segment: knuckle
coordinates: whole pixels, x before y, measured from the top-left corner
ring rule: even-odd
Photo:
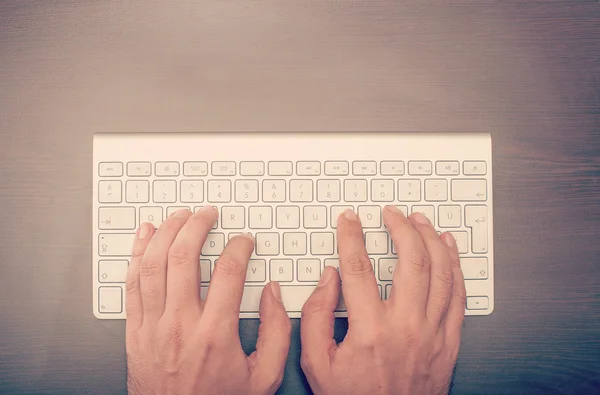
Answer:
[[[140,268],[140,277],[151,277],[161,273],[164,269],[164,265],[158,260],[154,258],[149,258],[142,261]]]
[[[453,293],[458,299],[463,307],[466,305],[466,290],[464,286],[460,287],[461,286],[457,287],[454,287]]]
[[[228,276],[239,276],[243,274],[246,270],[245,265],[237,259],[227,256],[223,256],[218,259],[214,270]]]
[[[430,265],[430,259],[428,255],[428,254],[421,252],[417,252],[412,254],[408,257],[408,261],[409,265],[422,269],[428,268]]]
[[[173,245],[169,251],[168,258],[169,264],[177,265],[190,263],[194,260],[192,254],[190,250],[182,246],[178,245]]]
[[[345,260],[346,265],[345,266],[349,269],[348,273],[352,275],[363,275],[370,274],[373,270],[370,262],[368,258],[364,254],[356,252],[349,255]]]
[[[452,287],[454,283],[454,275],[452,270],[444,270],[437,272],[435,276],[438,281],[444,284],[448,287]]]
[[[168,344],[177,349],[184,345],[184,329],[181,321],[177,319],[173,319],[169,325],[166,330],[165,338]]]
[[[138,277],[133,275],[134,274],[129,273],[127,276],[126,281],[126,292],[128,295],[137,293],[140,289],[140,282]]]

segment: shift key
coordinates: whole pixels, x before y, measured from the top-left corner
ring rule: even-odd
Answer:
[[[98,245],[98,255],[103,256],[130,256],[135,234],[133,233],[106,233],[102,234],[99,234]]]

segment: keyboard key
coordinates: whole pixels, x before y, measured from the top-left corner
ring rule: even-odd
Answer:
[[[398,200],[402,202],[413,202],[421,200],[421,181],[417,179],[408,179],[404,180],[398,180]]]
[[[283,255],[306,255],[307,251],[307,238],[306,233],[298,232],[288,232],[283,234]]]
[[[114,286],[103,286],[99,287],[98,302],[99,303],[98,308],[100,313],[120,313],[123,311],[122,304],[122,288]]]
[[[381,228],[381,206],[358,206],[358,215],[361,221],[363,228]]]
[[[176,212],[180,210],[190,210],[190,207],[188,206],[169,206],[168,208],[167,206],[166,214],[167,218],[174,214]]]
[[[98,264],[98,281],[102,283],[125,283],[128,267],[129,262],[126,260],[100,260]]]
[[[429,220],[435,227],[435,207],[430,205],[413,205],[411,209],[411,213],[419,212],[420,213],[429,219]]]
[[[334,254],[334,234],[330,232],[312,232],[311,235],[311,246],[310,250],[312,255],[330,255]]]
[[[390,299],[391,295],[392,285],[386,285],[385,288],[385,300],[386,300]]]
[[[372,175],[377,175],[377,163],[374,161],[353,161],[353,175],[363,175],[367,176]]]
[[[221,180],[210,180],[207,182],[208,194],[208,202],[213,203],[227,203],[231,202],[231,181],[227,179]]]
[[[297,206],[278,206],[276,209],[276,227],[280,229],[298,229],[300,226],[300,208]]]
[[[242,206],[223,206],[221,209],[221,225],[223,229],[245,229],[245,208]]]
[[[256,233],[256,255],[279,255],[279,233]]]
[[[104,230],[112,229],[113,230],[130,230],[135,229],[136,225],[135,218],[136,211],[134,207],[100,207],[98,210],[98,228]]]
[[[99,181],[98,188],[98,201],[101,203],[120,203],[122,200],[122,185],[121,181],[117,180],[113,180],[109,181]]]
[[[125,194],[126,198],[126,202],[131,203],[149,203],[149,190],[150,186],[149,181],[145,180],[130,180],[125,182],[125,188],[126,192]]]
[[[386,176],[397,176],[404,175],[405,172],[404,163],[403,161],[382,161],[380,164],[380,171],[381,175]]]
[[[479,205],[467,205],[465,208],[465,225],[471,228],[471,232],[472,252],[476,254],[487,253],[488,251],[488,211],[487,206]]]
[[[123,163],[119,162],[102,162],[98,164],[99,168],[99,176],[104,177],[119,177],[123,175]]]
[[[466,306],[467,310],[485,310],[489,308],[489,298],[486,296],[468,296],[466,302]]]
[[[317,176],[321,174],[321,163],[317,161],[300,161],[296,163],[296,171],[297,175],[302,176]]]
[[[395,187],[394,184],[394,180],[388,179],[373,179],[371,182],[371,200],[374,202],[394,202],[394,191]]]
[[[264,166],[264,162],[247,162],[245,161],[240,163],[240,175],[245,176],[263,176],[265,170]]]
[[[483,201],[487,200],[487,181],[484,179],[452,179],[451,184],[452,200],[457,201]]]
[[[460,257],[460,263],[463,274],[465,280],[480,280],[488,278],[488,258],[466,258]]]
[[[463,162],[463,173],[466,175],[485,175],[487,172],[487,163],[484,161],[467,161]]]
[[[179,176],[179,162],[155,162],[155,172],[156,176]]]
[[[180,192],[181,196],[180,200],[184,203],[198,203],[203,202],[204,198],[204,184],[202,180],[182,180],[180,183]]]
[[[286,161],[274,161],[268,163],[268,171],[269,175],[274,176],[287,176],[292,175],[293,171],[293,166],[292,162]]]
[[[258,202],[259,198],[259,184],[258,180],[252,180],[245,179],[241,180],[235,180],[235,198],[236,202]]]
[[[225,235],[222,233],[212,233],[212,232],[207,235],[207,238],[203,246],[201,254],[204,256],[220,256],[225,246]]]
[[[461,219],[461,206],[457,205],[452,205],[448,206],[444,205],[440,205],[438,209],[439,214],[438,217],[438,222],[440,227],[460,227],[462,222]]]
[[[443,179],[426,179],[425,182],[425,201],[448,201],[448,184],[447,180]]]
[[[409,161],[408,166],[410,175],[431,175],[432,173],[432,162],[430,161]]]
[[[236,163],[232,161],[216,161],[211,163],[211,174],[214,176],[232,176],[236,174]]]
[[[269,206],[250,206],[249,209],[249,227],[252,229],[269,229],[273,227],[272,220],[272,208]]]
[[[363,202],[367,201],[367,191],[368,187],[367,184],[367,180],[361,179],[345,179],[344,183],[345,201],[350,202]]]
[[[151,170],[152,166],[150,162],[127,162],[127,175],[131,177],[147,177],[151,175]]]
[[[354,207],[349,205],[343,205],[339,206],[332,206],[331,209],[331,215],[330,219],[332,228],[337,228],[337,222],[340,215],[344,212],[349,209],[354,211]]]
[[[280,282],[291,282],[293,279],[293,263],[292,259],[270,259],[270,280]]]
[[[459,170],[459,162],[457,161],[439,161],[437,162],[436,163],[436,174],[439,175],[459,175],[460,171]]]
[[[365,241],[366,249],[368,254],[377,255],[384,255],[388,253],[388,244],[389,246],[388,233],[386,232],[365,232]]]
[[[327,206],[304,206],[304,218],[303,223],[305,228],[310,229],[325,228],[327,225]]]
[[[200,272],[201,282],[209,282],[211,278],[212,273],[211,268],[211,261],[208,259],[200,259]]]
[[[290,202],[313,202],[313,180],[300,180],[290,180]]]
[[[98,255],[103,256],[130,256],[133,244],[135,233],[99,233],[98,251]]]
[[[230,232],[228,235],[228,240],[230,240],[237,236],[243,235],[245,233],[241,232]]]
[[[320,278],[321,274],[321,263],[319,259],[298,259],[297,264],[298,276],[297,274],[298,281],[305,282],[318,282]]]
[[[263,202],[285,202],[286,198],[286,184],[285,180],[263,180]]]
[[[345,176],[349,174],[349,165],[347,161],[325,161],[325,175],[330,176]]]
[[[187,161],[189,162],[184,162],[183,169],[184,176],[191,177],[205,176],[208,175],[208,162],[201,162],[195,161],[191,162]]]
[[[398,260],[397,258],[379,258],[379,279],[382,281],[392,281],[395,268],[397,264]]]
[[[317,181],[317,201],[322,202],[339,202],[341,194],[340,192],[341,186],[340,180],[334,179],[322,179]]]
[[[299,285],[280,285],[282,300],[287,312],[301,312],[304,303],[312,293],[314,286],[310,285],[305,286]],[[254,313],[258,312],[263,286],[245,286],[240,308],[240,312],[245,313]]]
[[[266,282],[266,261],[263,259],[250,259],[248,263],[246,277],[245,282]]]
[[[148,222],[153,224],[155,228],[159,227],[163,220],[163,207],[150,207],[140,207],[139,212],[139,218],[140,216],[139,225],[143,223]]]
[[[457,245],[457,247],[459,254],[464,254],[468,253],[468,235],[466,231],[453,231],[449,233],[451,233],[455,240]]]
[[[172,180],[154,180],[153,183],[153,201],[157,203],[175,203],[177,200],[177,185],[176,181]]]

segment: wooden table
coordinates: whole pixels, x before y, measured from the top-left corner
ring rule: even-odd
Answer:
[[[496,268],[496,311],[489,317],[467,317],[454,384],[455,394],[600,394],[600,5],[596,1],[553,1],[507,4],[500,2],[464,6],[362,1],[347,2],[215,1],[162,2],[134,0],[97,2],[91,1],[0,2],[0,394],[125,393],[124,321],[98,321],[92,316],[91,269],[91,157],[93,132],[145,132],[221,130],[484,131],[493,135]],[[302,394],[310,391],[299,367],[299,322],[294,320],[293,340],[281,393]],[[240,324],[244,349],[253,350],[258,323],[247,319]],[[338,320],[336,335],[342,339],[346,322]]]

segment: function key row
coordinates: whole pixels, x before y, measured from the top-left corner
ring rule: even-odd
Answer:
[[[352,175],[359,176],[401,176],[406,174],[420,176],[432,175],[434,171],[434,163],[430,161],[409,161],[406,169],[404,161],[353,161],[350,166],[349,161],[324,161],[324,175],[331,176],[348,176],[352,169]],[[239,176],[265,176],[265,171],[271,176],[320,176],[322,172],[321,161],[273,161],[267,162],[267,167],[263,161],[241,161],[239,165]],[[236,161],[217,161],[209,163],[202,161],[185,161],[182,166],[183,176],[195,177],[202,176],[236,176],[238,168]],[[126,170],[123,162],[100,162],[98,171],[100,177],[122,177],[125,169],[128,177],[147,177],[152,175],[152,163],[142,161],[126,162]],[[154,164],[154,175],[160,177],[171,177],[180,175],[181,169],[180,163],[176,161],[159,161]],[[455,176],[460,174],[460,161],[436,161],[435,166],[435,173],[440,176],[445,175]],[[487,163],[483,161],[463,161],[462,166],[462,173],[467,176],[474,175],[485,175],[487,171]]]

